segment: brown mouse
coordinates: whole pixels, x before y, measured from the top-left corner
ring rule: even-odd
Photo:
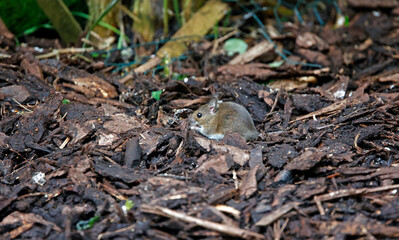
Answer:
[[[221,94],[217,92],[207,104],[203,105],[191,115],[189,120],[191,129],[199,131],[200,133],[209,138],[218,140],[223,139],[224,135],[229,132],[240,134],[246,141],[254,140],[258,138],[258,133],[255,127],[251,116],[247,110],[242,106],[233,102],[223,102],[219,100]]]

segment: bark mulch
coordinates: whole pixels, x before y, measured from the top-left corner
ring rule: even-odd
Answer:
[[[286,63],[274,69],[257,58],[243,65],[228,65],[231,59],[223,55],[210,55],[213,45],[205,44],[193,49],[194,54],[172,66],[174,72],[198,76],[179,80],[148,74],[133,75],[133,80],[122,84],[118,75],[100,61],[89,62],[63,54],[60,59],[38,59],[34,48],[41,42],[31,38],[27,45],[18,47],[6,36],[0,39],[1,53],[10,56],[0,61],[0,239],[285,239],[399,239],[399,68],[398,55],[399,23],[394,6],[359,6],[363,1],[348,1],[353,8],[349,26],[333,30],[329,27],[292,25],[289,34],[280,36],[276,41],[292,52],[291,60],[320,64],[324,68],[319,69]],[[233,101],[246,107],[253,117],[257,129],[262,135],[255,141],[247,143],[239,136],[229,133],[222,141],[210,140],[188,128],[187,117],[215,92],[222,92],[224,101]],[[283,86],[293,85],[290,90],[275,91],[266,86],[266,82]],[[150,92],[163,90],[159,101],[152,97]]]

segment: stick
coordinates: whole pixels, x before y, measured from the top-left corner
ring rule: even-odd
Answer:
[[[177,219],[183,221],[187,223],[193,223],[199,226],[219,232],[223,234],[228,235],[234,237],[239,237],[245,239],[266,239],[263,235],[250,231],[242,229],[236,227],[223,224],[216,223],[211,221],[205,220],[190,216],[184,213],[182,213],[166,208],[158,206],[152,206],[143,204],[141,208],[143,212],[155,214],[171,218]]]

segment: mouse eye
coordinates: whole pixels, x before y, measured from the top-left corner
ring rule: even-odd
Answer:
[[[200,118],[202,117],[202,113],[197,113],[197,117]]]

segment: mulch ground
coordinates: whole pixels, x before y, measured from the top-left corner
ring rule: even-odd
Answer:
[[[286,63],[276,68],[264,63],[265,58],[277,59],[278,55],[272,53],[242,65],[229,65],[230,57],[212,52],[213,45],[206,42],[192,48],[194,54],[172,65],[172,72],[198,77],[176,80],[157,74],[135,74],[121,84],[121,77],[100,60],[87,61],[72,54],[60,55],[60,59],[37,59],[38,55],[50,52],[58,41],[30,38],[27,45],[18,46],[4,34],[0,41],[2,57],[0,61],[0,239],[280,239],[399,239],[399,61],[399,23],[396,9],[373,4],[369,9],[348,9],[350,16],[349,26],[334,29],[330,26],[290,25],[286,34],[274,38],[275,42],[291,52],[290,60],[320,64],[322,69]],[[247,143],[239,136],[230,133],[221,141],[211,140],[189,129],[186,118],[215,92],[222,92],[224,101],[233,101],[246,107],[253,117],[256,127],[262,135],[255,141]],[[292,85],[291,89],[278,91],[270,89],[265,83],[271,81],[282,86]],[[159,101],[150,96],[152,91],[163,90]],[[38,52],[36,47],[43,48],[45,52]]]

